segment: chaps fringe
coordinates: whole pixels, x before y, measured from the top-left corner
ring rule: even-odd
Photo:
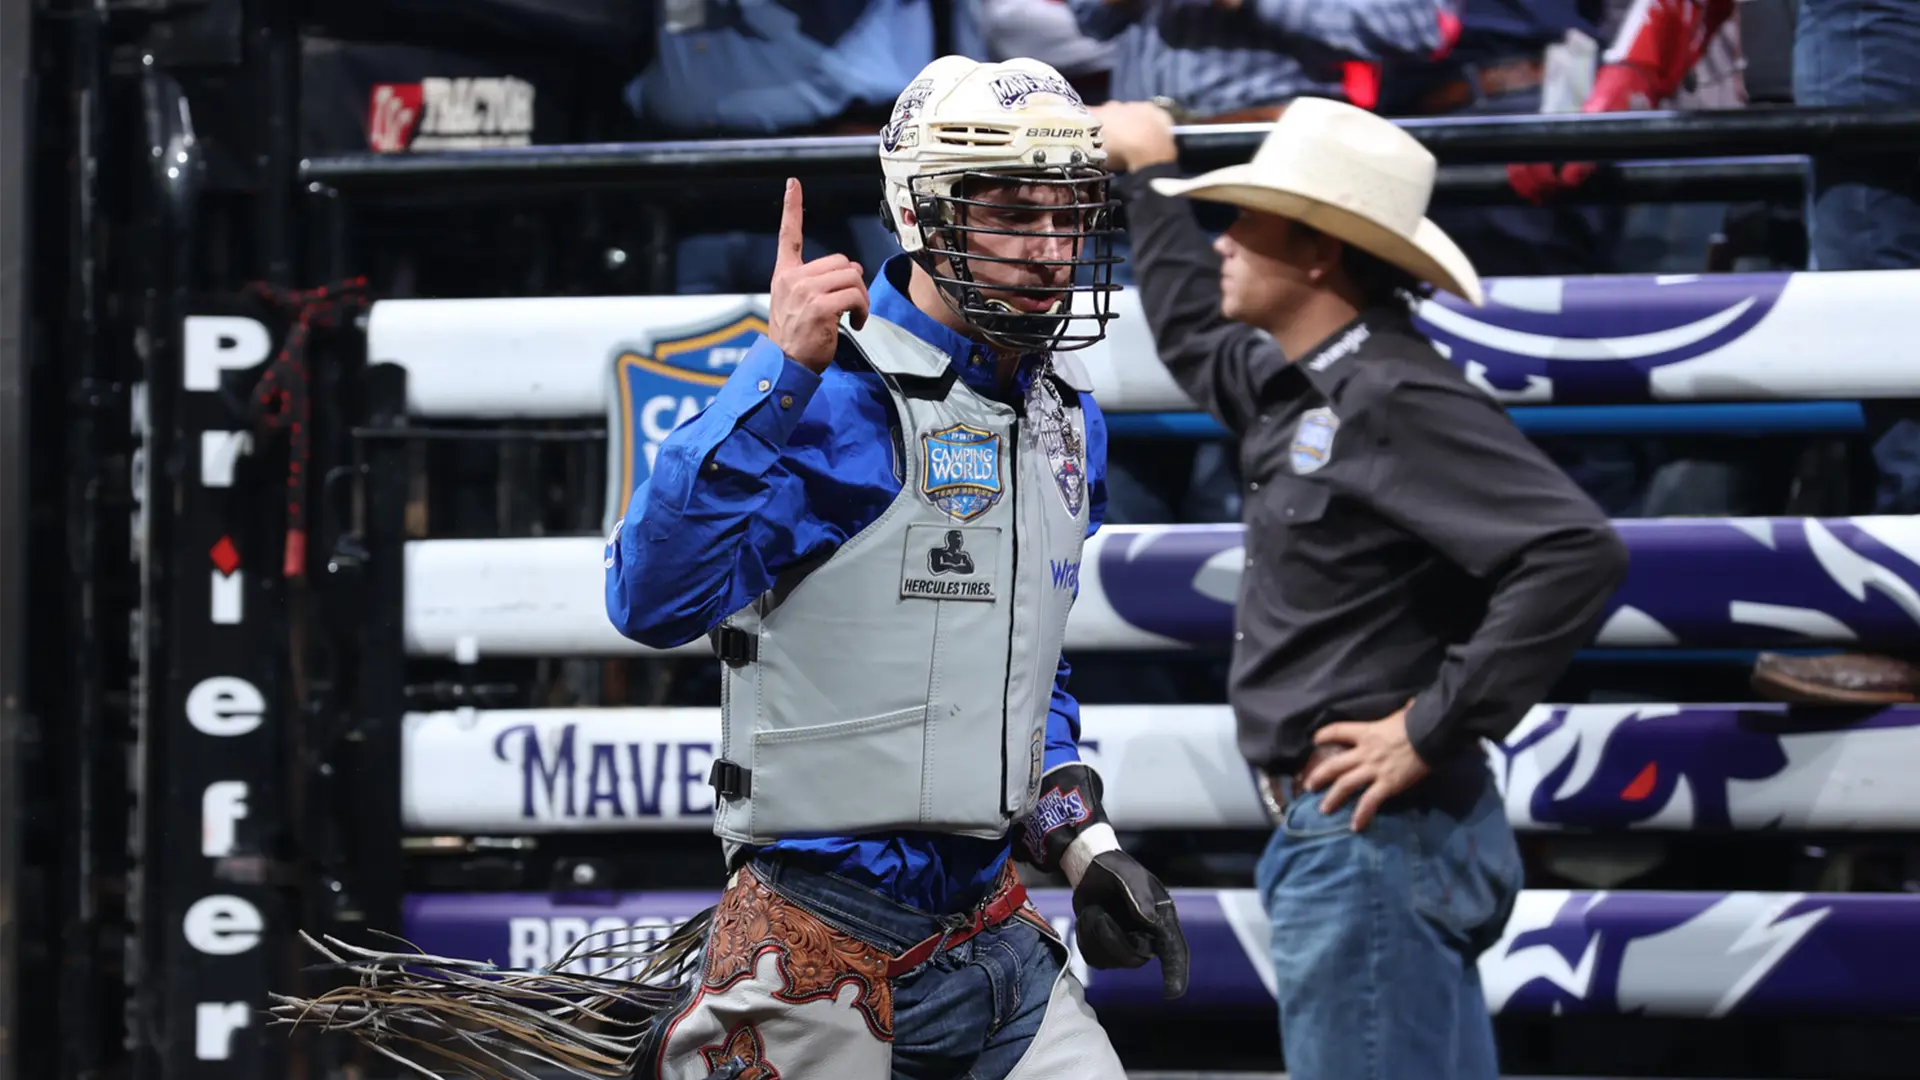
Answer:
[[[346,1032],[368,1048],[431,1080],[551,1080],[554,1071],[583,1080],[623,1080],[639,1076],[641,1046],[665,1011],[684,1000],[684,992],[698,974],[702,950],[715,909],[708,908],[657,942],[588,945],[593,939],[630,933],[625,928],[586,936],[546,968],[535,971],[508,970],[493,964],[410,952],[386,952],[355,947],[328,936],[324,944],[302,931],[301,938],[328,961],[309,970],[352,972],[359,984],[335,988],[309,1000],[273,993],[275,1025],[315,1024],[321,1032]],[[602,961],[617,977],[564,974],[560,969],[585,961]],[[436,1071],[417,1057],[455,1068],[451,1073]]]

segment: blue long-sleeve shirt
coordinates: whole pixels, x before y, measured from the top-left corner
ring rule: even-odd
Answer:
[[[835,366],[816,376],[763,337],[755,342],[709,406],[662,441],[650,478],[636,489],[606,548],[606,600],[609,617],[622,634],[649,646],[667,648],[696,639],[767,590],[783,567],[833,549],[869,525],[896,498],[904,481],[893,460],[889,400],[878,375]],[[928,913],[962,910],[981,899],[1010,855],[1010,842],[928,833],[782,841],[772,847],[858,881]],[[870,287],[870,315],[894,323],[947,354],[969,388],[1001,400],[1022,399],[1037,369],[1037,357],[1022,360],[1008,394],[997,391],[996,361],[988,351],[921,312],[905,295],[909,262],[896,255]],[[1045,743],[1044,768],[1077,761],[1081,713],[1068,687],[1069,665],[1062,656],[1057,667]],[[1092,395],[1080,394],[1086,425],[1089,537],[1102,523],[1106,505],[1106,426]]]
[[[1086,35],[1115,43],[1110,95],[1117,100],[1145,100],[1164,96],[1202,117],[1287,101],[1299,96],[1344,97],[1342,64],[1348,60],[1424,59],[1442,44],[1444,18],[1452,14],[1455,0],[1244,0],[1239,10],[1222,10],[1210,0],[1067,0]]]
[[[626,87],[626,103],[649,126],[687,137],[775,135],[806,128],[856,109],[884,116],[913,77],[935,58],[935,21],[930,0],[704,0],[663,10],[657,21],[652,61]]]

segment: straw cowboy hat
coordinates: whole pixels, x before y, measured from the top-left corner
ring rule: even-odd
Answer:
[[[1479,307],[1485,303],[1481,283],[1470,262],[1448,235],[1426,217],[1437,165],[1432,153],[1393,122],[1349,104],[1321,98],[1299,98],[1289,104],[1249,163],[1222,168],[1188,180],[1155,179],[1151,186],[1161,194],[1222,203],[1295,220],[1351,244]]]

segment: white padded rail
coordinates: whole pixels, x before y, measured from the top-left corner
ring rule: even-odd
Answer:
[[[604,538],[592,537],[410,541],[406,546],[404,604],[405,638],[410,655],[471,661],[490,656],[598,656],[662,654],[619,635],[608,618],[605,599]],[[1069,626],[1069,646],[1078,649],[1142,650],[1187,648],[1184,643],[1140,629],[1114,612],[1094,575],[1085,575]],[[1097,559],[1106,545],[1132,534],[1116,529],[1095,534],[1083,554],[1082,565]],[[666,651],[674,655],[712,655],[706,638]],[[1218,600],[1231,602],[1234,581],[1222,583]]]
[[[1484,365],[1463,354],[1469,376],[1481,382],[1489,366],[1509,368],[1508,382],[1489,390],[1510,403],[1551,402],[1555,375],[1511,374],[1554,364],[1612,364],[1628,382],[1644,379],[1650,401],[1920,398],[1920,270],[1754,275],[1496,279],[1489,282],[1490,307],[1477,311],[1431,302],[1422,307],[1423,325],[1444,348],[1501,357]],[[737,313],[764,312],[765,296],[380,300],[372,309],[368,331],[369,359],[399,364],[409,372],[409,409],[420,418],[547,419],[606,415],[613,358]],[[1114,412],[1185,411],[1194,406],[1161,367],[1135,292],[1117,294],[1108,340],[1081,352],[1103,407]]]
[[[1920,709],[1891,709],[1850,728],[1767,733],[1783,726],[1780,707],[1745,705],[1648,705],[1537,706],[1489,757],[1516,827],[1527,830],[1601,826],[1656,829],[1899,829],[1920,826],[1920,804],[1910,796],[1910,778],[1920,771]],[[534,710],[463,710],[408,714],[403,735],[403,817],[408,830],[473,834],[704,830],[711,826],[712,793],[706,779],[719,742],[719,710],[695,708],[581,708]],[[1107,810],[1119,829],[1259,829],[1267,826],[1251,773],[1237,750],[1233,716],[1226,706],[1084,706],[1081,756],[1103,774]]]

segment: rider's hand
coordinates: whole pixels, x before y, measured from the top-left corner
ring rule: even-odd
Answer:
[[[1026,861],[1045,872],[1063,874],[1071,885],[1076,934],[1082,958],[1094,969],[1136,968],[1157,957],[1163,976],[1163,996],[1172,1000],[1186,993],[1189,965],[1188,948],[1171,895],[1154,876],[1121,848],[1102,806],[1102,783],[1097,773],[1081,762],[1058,765],[1045,774],[1039,799],[1027,817],[1020,841]]]
[[[863,328],[870,306],[862,268],[841,253],[803,263],[802,192],[798,179],[788,179],[779,231],[776,261],[770,289],[768,337],[791,359],[817,373],[829,366],[836,355],[840,317],[850,313],[853,328]]]
[[[1076,934],[1082,958],[1094,969],[1136,968],[1157,957],[1161,968],[1164,998],[1171,1000],[1182,996],[1187,989],[1189,961],[1188,948],[1173,900],[1160,881],[1125,852],[1116,848],[1100,853],[1078,873],[1072,892]]]

